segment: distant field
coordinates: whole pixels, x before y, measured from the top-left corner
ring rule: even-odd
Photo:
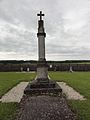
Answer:
[[[81,62],[83,63],[78,63],[81,64],[90,64],[90,62]]]
[[[78,115],[79,120],[90,120],[90,72],[76,72],[72,73],[68,72],[50,72],[49,74],[50,78],[54,79],[52,80],[61,81],[65,81],[67,84],[71,86],[78,91],[88,99],[84,101],[78,101],[80,100],[75,101],[73,100],[69,100],[68,103],[71,107]],[[10,89],[17,84],[22,81],[31,81],[34,77],[35,79],[36,74],[34,73],[23,73],[7,72],[1,72],[0,75],[0,96],[2,96],[4,94]],[[4,103],[0,103],[0,120],[11,120],[11,115],[10,117],[11,113],[13,116],[18,106],[18,104],[14,103],[10,103],[6,104]]]

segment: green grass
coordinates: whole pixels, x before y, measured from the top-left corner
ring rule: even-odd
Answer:
[[[76,100],[71,100],[67,102],[69,103],[69,105],[73,111],[77,114],[78,118],[78,120],[90,120],[90,100],[80,101],[78,100],[74,101]]]
[[[79,92],[85,96],[86,97],[90,99],[90,72],[72,72],[74,73],[66,72],[52,72],[49,74],[52,79],[58,81],[62,81],[66,82],[66,83],[74,88]]]
[[[17,110],[18,106],[18,104],[16,103],[0,103],[0,120],[9,120],[14,119],[16,110]]]
[[[82,63],[77,63],[80,64],[90,64],[90,62],[80,62]]]
[[[33,73],[22,73],[8,72],[0,72],[0,96],[2,96],[4,94],[14,86],[20,82],[23,81],[31,81],[34,77],[35,79],[35,75],[37,74]],[[12,115],[13,117],[16,110],[17,110],[18,104],[14,103],[0,103],[0,120],[11,120],[12,119]]]
[[[83,95],[88,99],[84,101],[82,101],[76,100],[76,101],[74,100],[70,100],[69,103],[70,107],[71,105],[72,110],[73,110],[77,113],[79,120],[90,120],[90,72],[76,72],[72,73],[66,72],[53,72],[49,73],[50,77],[54,80],[67,82],[66,83],[71,86],[77,91]]]
[[[72,73],[68,72],[50,72],[49,75],[53,80],[59,81],[63,81],[67,83],[67,84],[71,86],[77,91],[83,95],[88,99],[84,101],[83,101],[75,100],[77,101],[73,100],[69,100],[68,102],[72,110],[74,110],[75,113],[77,113],[79,120],[90,120],[90,72],[76,72]],[[23,73],[7,72],[1,72],[0,75],[0,96],[2,96],[4,94],[10,89],[17,84],[22,81],[30,81],[34,78],[36,74],[32,73]],[[12,116],[10,115],[14,115],[15,111],[17,110],[18,104],[14,103],[10,103],[6,104],[4,103],[0,103],[0,120],[11,120]]]
[[[23,81],[28,81],[32,80],[35,76],[35,74],[33,73],[22,73],[8,72],[0,72],[0,96],[2,96],[4,94],[14,86],[20,82]]]

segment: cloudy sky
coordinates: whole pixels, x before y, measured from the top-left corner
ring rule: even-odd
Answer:
[[[86,60],[86,59],[90,60],[90,0],[0,0],[0,60],[7,60],[5,59],[14,60],[12,59],[20,60],[29,60],[33,59],[37,60],[38,59],[37,36],[37,22],[39,18],[38,19],[37,14],[41,9],[45,14],[45,18],[44,16],[45,24],[45,29],[47,36],[45,40],[46,40],[46,59],[49,60],[65,60],[78,59],[82,60],[82,59]]]

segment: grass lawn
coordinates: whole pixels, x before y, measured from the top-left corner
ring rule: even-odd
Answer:
[[[71,86],[78,91],[88,99],[84,101],[82,101],[76,100],[78,101],[73,100],[69,100],[68,102],[72,109],[78,114],[79,120],[90,120],[90,72],[76,72],[72,73],[66,72],[50,72],[49,74],[52,79],[58,81],[63,81],[67,83],[67,84]],[[2,96],[4,94],[10,89],[21,81],[29,81],[33,79],[34,78],[36,74],[34,73],[22,73],[8,72],[4,73],[6,72],[1,72],[0,75],[0,96]],[[18,106],[18,104],[14,103],[10,103],[6,104],[4,103],[0,103],[0,120],[11,120],[11,114],[12,116],[15,112]]]
[[[0,72],[0,96],[2,96],[4,94],[10,89],[17,84],[22,81],[29,81],[33,79],[34,77],[35,79],[35,74],[33,73],[22,73],[8,72]]]
[[[8,72],[0,72],[0,96],[2,96],[4,94],[14,86],[20,82],[23,81],[30,81],[34,78],[35,78],[36,73],[35,75],[35,73],[22,73]],[[12,116],[14,116],[14,114],[18,106],[18,104],[16,103],[0,103],[0,120],[12,120]]]
[[[15,113],[18,107],[18,104],[16,103],[0,103],[0,120],[14,120]]]
[[[90,72],[76,72],[72,73],[66,72],[51,72],[50,75],[50,77],[54,80],[67,82],[66,83],[71,86],[77,91],[83,95],[88,99],[84,101],[83,101],[75,100],[77,101],[73,100],[68,101],[69,104],[73,110],[77,113],[79,120],[90,120]]]
[[[69,85],[76,89],[79,93],[83,94],[86,98],[90,99],[90,72],[72,72],[74,73],[66,72],[50,72],[49,76],[50,74],[50,78],[52,78],[54,80],[59,81],[63,81],[67,83]]]

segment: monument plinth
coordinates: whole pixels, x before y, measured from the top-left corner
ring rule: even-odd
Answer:
[[[39,94],[44,93],[49,93],[47,92],[52,93],[58,93],[62,91],[60,87],[58,86],[56,82],[49,79],[48,76],[48,67],[45,56],[45,40],[46,34],[44,28],[44,21],[42,20],[42,16],[44,16],[44,13],[43,15],[41,10],[39,15],[38,13],[37,16],[40,16],[40,20],[38,20],[38,31],[37,35],[38,39],[38,58],[37,71],[37,75],[35,79],[36,80],[31,81],[33,82],[29,84],[26,88],[24,92],[26,94],[28,94],[41,93]]]

